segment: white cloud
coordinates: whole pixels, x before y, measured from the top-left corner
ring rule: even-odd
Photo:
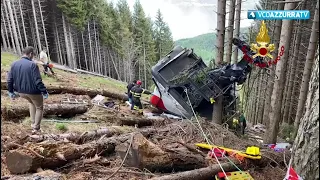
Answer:
[[[155,16],[158,9],[163,13],[164,19],[168,24],[172,32],[174,40],[185,38],[193,37],[202,34],[212,32],[216,29],[216,12],[217,8],[215,3],[199,3],[199,0],[188,0],[181,1],[175,0],[140,0],[146,14],[147,15],[154,19]],[[241,25],[243,27],[248,26],[254,21],[246,19],[246,10],[253,9],[254,5],[257,0],[248,0],[242,4],[243,9],[241,14],[242,18]],[[133,7],[135,0],[127,0],[131,10],[133,11]],[[117,2],[117,0],[110,0],[114,2]]]

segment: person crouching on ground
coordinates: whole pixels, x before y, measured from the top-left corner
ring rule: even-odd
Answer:
[[[30,107],[30,115],[32,123],[31,127],[33,128],[32,133],[40,132],[40,124],[43,117],[43,99],[48,99],[48,93],[46,88],[42,81],[39,69],[36,63],[33,62],[32,59],[34,56],[34,47],[26,47],[23,51],[23,55],[21,59],[12,63],[11,68],[8,74],[7,85],[8,83],[8,93],[10,98],[13,99],[17,96],[14,91],[17,91],[19,94],[19,96],[27,100],[30,104],[29,109]]]
[[[138,81],[134,80],[132,82],[127,85],[127,93],[129,102],[132,106],[132,94],[131,96],[130,91],[136,84],[137,82]]]
[[[45,49],[43,47],[43,49],[40,53],[40,61],[43,62],[44,74],[47,75],[48,75],[48,70],[49,68],[53,76],[55,74],[52,69],[53,68],[49,66],[49,60]]]
[[[140,99],[143,93],[144,94],[150,94],[152,93],[142,88],[141,87],[142,83],[139,79],[136,83],[136,84],[130,91],[130,93],[132,97],[132,103],[133,101],[131,108],[131,110],[138,110],[140,114],[141,112],[142,114],[142,108],[143,108],[142,106],[141,99]]]

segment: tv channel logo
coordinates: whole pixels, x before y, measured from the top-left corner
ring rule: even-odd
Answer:
[[[306,10],[249,10],[247,13],[247,15],[248,19],[261,20],[306,20],[310,19],[310,11]]]

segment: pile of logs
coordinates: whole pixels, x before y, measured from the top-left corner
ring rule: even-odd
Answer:
[[[125,101],[129,99],[125,93],[118,93],[110,91],[103,89],[91,89],[83,88],[68,86],[58,86],[48,85],[47,88],[48,93],[51,94],[64,94],[69,93],[67,94],[82,95],[87,95],[91,97],[92,98],[99,94],[103,96],[109,97],[111,98]],[[1,90],[6,90],[8,89],[6,81],[2,81],[1,84]]]

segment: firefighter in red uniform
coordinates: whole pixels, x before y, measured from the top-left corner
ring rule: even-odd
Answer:
[[[144,94],[150,94],[152,93],[146,90],[141,87],[142,82],[139,79],[136,83],[136,84],[132,89],[131,87],[130,94],[132,98],[132,103],[133,101],[131,108],[133,110],[139,110],[139,112],[141,112],[143,107],[142,106],[141,100],[140,99],[143,93]]]

